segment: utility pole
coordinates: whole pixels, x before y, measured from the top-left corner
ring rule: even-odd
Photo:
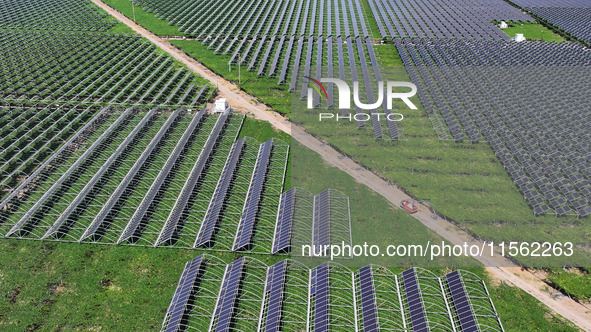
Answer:
[[[134,21],[135,24],[137,24],[136,22],[135,7],[135,0],[130,1],[132,2],[132,9]]]

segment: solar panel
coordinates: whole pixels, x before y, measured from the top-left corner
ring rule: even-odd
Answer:
[[[328,331],[329,327],[328,321],[329,315],[329,277],[328,264],[324,263],[316,268],[315,279],[315,305],[314,332],[323,332]]]
[[[58,189],[64,182],[67,178],[71,176],[104,141],[127,117],[133,109],[129,108],[119,116],[115,122],[109,126],[101,136],[77,159],[75,163],[68,168],[53,184],[33,206],[21,218],[9,231],[5,236],[8,237],[21,229],[28,221],[45,203]]]
[[[460,275],[457,270],[446,275],[447,283],[451,293],[453,302],[460,324],[462,331],[471,332],[477,332],[478,329],[475,318],[473,313]]]
[[[209,160],[215,145],[222,132],[230,113],[230,108],[228,108],[218,119],[198,158],[198,159],[185,183],[181,192],[155,244],[155,246],[168,241],[171,240],[178,226],[180,220],[188,202],[206,165]]]
[[[108,158],[102,166],[87,183],[65,210],[54,223],[50,229],[43,235],[42,240],[56,233],[60,228],[83,201],[87,195],[103,176],[111,166],[122,154],[140,132],[144,128],[155,113],[156,109],[151,109],[136,126],[132,131],[118,147],[114,153]]]
[[[144,217],[157,195],[161,187],[172,170],[174,165],[184,149],[190,138],[200,122],[205,110],[204,108],[198,113],[196,114],[183,134],[181,138],[170,155],[165,164],[150,188],[148,192],[137,209],[126,227],[117,241],[118,244],[132,237],[139,226]]]
[[[66,142],[45,161],[32,173],[16,188],[0,203],[0,210],[5,208],[8,203],[22,192],[22,189],[26,188],[42,171],[44,171],[47,166],[51,165],[56,158],[60,157],[65,150],[71,147],[71,144],[75,141],[92,126],[96,125],[97,121],[102,118],[110,110],[110,106],[104,108],[90,120],[80,129]],[[61,136],[62,131],[72,129],[68,126],[67,126],[54,136]],[[44,145],[40,150],[45,148],[48,145]],[[12,177],[11,174],[7,179]],[[85,113],[81,113],[81,116]]]
[[[92,222],[87,228],[79,240],[79,242],[95,234],[104,221],[107,216],[123,194],[125,190],[142,167],[164,136],[183,108],[179,108],[170,115],[168,119],[156,135],[151,141],[146,149],[142,153],[133,166],[125,176],[125,177],[118,185],[107,201],[103,206]]]
[[[287,262],[284,260],[270,267],[267,274],[266,285],[268,292],[269,299],[265,330],[271,332],[276,331],[280,331],[282,307],[284,297]]]
[[[364,331],[378,331],[378,323],[377,310],[374,291],[374,284],[371,266],[367,266],[359,269],[360,288]]]
[[[230,331],[231,323],[239,293],[240,286],[244,273],[243,273],[245,266],[245,258],[242,257],[228,266],[225,273],[213,318],[214,321],[217,317],[218,319],[215,331],[218,332]]]
[[[410,318],[413,331],[429,331],[428,323],[427,323],[424,306],[422,301],[417,279],[414,269],[409,269],[402,273],[405,292],[409,309]]]
[[[313,238],[312,242],[316,252],[320,252],[325,246],[330,245],[330,190],[325,190],[314,197],[314,205],[313,228]]]
[[[181,331],[181,322],[184,316],[186,315],[188,307],[188,302],[193,291],[193,288],[197,281],[200,273],[203,262],[203,255],[201,255],[189,262],[187,262],[184,269],[167,313],[170,317],[165,332]]]
[[[232,179],[234,175],[234,171],[239,160],[245,139],[243,138],[234,143],[225,164],[213,195],[208,207],[206,214],[200,228],[194,247],[201,246],[211,242],[226,195]]]
[[[247,195],[233,246],[233,250],[238,250],[243,249],[250,244],[254,234],[255,220],[259,207],[268,166],[270,159],[273,140],[271,139],[260,145],[257,160],[249,186],[249,190]]]
[[[272,251],[272,255],[282,251],[288,250],[290,245],[293,222],[295,203],[295,189],[294,187],[281,195],[278,215],[277,218]]]

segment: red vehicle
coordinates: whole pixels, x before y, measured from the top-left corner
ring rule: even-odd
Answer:
[[[400,207],[406,211],[411,214],[418,212],[418,208],[415,203],[414,201],[408,200],[404,200],[400,203]]]

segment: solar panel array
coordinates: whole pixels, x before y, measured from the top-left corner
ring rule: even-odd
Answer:
[[[186,266],[163,324],[162,331],[172,330],[171,325],[179,331],[192,330],[227,331],[230,327],[235,330],[284,331],[309,330],[319,331],[346,330],[380,331],[385,330],[426,331],[503,331],[503,327],[483,281],[474,274],[464,271],[454,271],[443,277],[439,277],[424,269],[415,268],[396,274],[381,266],[370,265],[355,271],[330,262],[311,269],[290,260],[282,261],[268,267],[256,259],[243,257],[230,264],[217,263],[213,264],[208,256],[200,256],[201,267],[197,283],[187,276],[192,272],[190,264]],[[190,304],[181,296],[187,289],[192,295]],[[183,325],[176,324],[178,312],[182,313]]]
[[[587,106],[591,100],[588,95],[581,94],[590,83],[591,54],[582,46],[574,43],[451,41],[433,41],[422,39],[401,39],[395,43],[411,79],[418,87],[418,94],[424,107],[434,120],[434,127],[439,128],[440,139],[488,141],[505,168],[536,215],[546,214],[588,216],[591,212],[591,149],[588,141]]]
[[[331,244],[330,237],[330,223],[331,217],[330,213],[331,209],[330,202],[330,192],[326,190],[315,196],[314,201],[314,209],[313,232],[313,238],[312,243],[316,248],[320,248]]]
[[[518,6],[523,7],[557,7],[568,8],[572,7],[577,8],[591,8],[591,3],[585,0],[511,0],[511,2]]]
[[[194,292],[194,288],[201,271],[202,267],[203,256],[199,256],[191,261],[186,263],[185,267],[169,308],[168,311],[170,317],[166,331],[169,332],[177,331],[181,329],[181,323],[184,315],[185,315],[188,308],[190,299]]]
[[[233,250],[243,249],[251,244],[254,233],[256,216],[259,210],[263,186],[267,172],[267,168],[271,156],[272,140],[271,139],[261,145],[258,153],[254,171],[250,183],[238,228],[233,247]]]
[[[378,331],[378,323],[376,299],[375,296],[373,279],[371,266],[367,266],[359,269],[359,279],[362,310],[363,326],[363,331]]]
[[[213,88],[191,71],[175,64],[171,57],[157,51],[153,44],[137,36],[72,32],[1,30],[0,35],[0,52],[4,55],[0,61],[4,69],[0,73],[0,98],[6,102],[25,103],[36,105],[54,104],[65,105],[118,105],[122,107],[142,105],[147,107],[162,106],[173,108],[184,106],[195,108],[201,107],[212,95]]]
[[[330,287],[329,278],[329,270],[328,263],[321,265],[315,269],[314,278],[314,294],[314,331],[328,331],[330,322],[329,319],[329,285]]]
[[[404,289],[408,306],[411,327],[413,331],[421,332],[424,331],[429,331],[429,324],[425,312],[425,306],[421,297],[421,292],[417,278],[413,269],[402,272],[402,280],[404,284]]]
[[[585,8],[578,8],[570,7],[566,8],[558,7],[526,7],[525,9],[544,22],[562,32],[566,35],[570,36],[588,45],[591,45],[591,5],[587,4]]]
[[[6,143],[7,159],[0,159],[6,168],[1,181],[4,195],[0,198],[0,232],[5,237],[64,241],[192,248],[203,246],[232,251],[232,241],[241,233],[239,223],[249,184],[242,180],[254,178],[252,174],[265,174],[259,180],[258,199],[249,203],[257,209],[257,214],[250,216],[254,226],[250,230],[250,251],[270,253],[280,194],[282,190],[289,146],[276,139],[262,144],[250,138],[235,141],[243,121],[243,116],[232,114],[229,109],[221,115],[207,114],[205,108],[196,113],[183,109],[171,111],[139,108],[79,108],[59,107],[55,109],[40,107],[39,118],[34,117],[35,107],[21,114],[0,107],[0,111],[15,122],[4,130],[0,139]],[[264,173],[254,165],[262,145],[267,155]],[[207,209],[216,206],[215,216]],[[47,151],[41,150],[50,144],[53,148]],[[19,159],[12,158],[12,153],[19,155]]]
[[[326,250],[327,246],[332,244],[351,243],[351,230],[348,197],[335,189],[328,189],[314,196],[309,192],[300,188],[292,188],[281,195],[271,253],[275,254],[290,251],[296,256],[308,254],[299,251],[303,245],[311,246],[314,255],[323,256],[327,254]]]
[[[404,37],[461,39],[508,40],[508,36],[494,25],[492,21],[526,21],[531,22],[535,20],[502,0],[448,0],[444,1],[430,0],[370,0],[369,3],[382,37],[391,39]]]
[[[38,169],[42,169],[60,157],[72,143],[86,136],[88,129],[100,123],[104,115],[109,112],[108,108],[101,109],[94,107],[68,107],[63,105],[58,107],[0,107],[0,141],[2,148],[0,155],[0,187],[3,193],[8,189],[14,188],[22,182],[27,186],[38,173]],[[20,192],[14,192],[9,196],[14,197],[18,196]]]
[[[286,283],[285,285],[286,277],[287,261],[282,261],[270,267],[266,279],[266,296],[268,296],[268,308],[266,318],[265,331],[280,331],[282,306],[285,296]]]
[[[478,326],[467,295],[462,282],[461,277],[458,271],[455,271],[446,275],[446,279],[452,298],[454,307],[458,315],[461,331],[472,331],[477,332],[479,331]]]
[[[230,331],[234,313],[244,273],[245,258],[243,257],[230,264],[226,270],[220,293],[217,299],[217,303],[212,322],[211,327],[215,327],[215,332]]]
[[[219,54],[231,55],[230,64],[240,63],[260,76],[277,77],[279,84],[289,83],[289,89],[303,98],[307,96],[309,86],[306,77],[323,78],[335,78],[364,81],[360,94],[364,102],[373,104],[376,99],[376,83],[382,81],[379,63],[372,45],[371,34],[363,7],[359,0],[336,0],[260,1],[252,0],[239,2],[226,0],[220,1],[210,0],[197,2],[184,0],[173,3],[163,0],[143,0],[137,2],[148,10],[176,25],[187,35],[195,37]],[[400,134],[395,121],[386,120],[384,130],[377,116],[371,116],[375,139],[399,140]],[[327,83],[327,108],[334,105],[334,87]],[[319,96],[315,94],[315,106],[320,104]],[[358,127],[363,128],[365,123],[358,120]],[[361,113],[361,109],[356,109],[355,113]]]
[[[116,25],[115,20],[107,20],[108,14],[100,12],[98,8],[91,5],[91,1],[87,0],[30,0],[26,1],[18,0],[12,0],[0,2],[0,28],[7,29],[51,30],[84,31],[107,31]]]

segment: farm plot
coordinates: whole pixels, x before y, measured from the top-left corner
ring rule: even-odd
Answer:
[[[466,140],[473,142],[488,141],[528,203],[533,209],[535,215],[546,214],[588,216],[591,212],[591,170],[587,123],[589,98],[581,94],[590,84],[588,74],[591,58],[584,48],[577,44],[567,43],[538,43],[458,42],[402,39],[394,41],[412,80],[419,88],[419,97],[428,112],[441,139]]]
[[[409,330],[442,331],[503,331],[502,323],[488,292],[486,284],[472,272],[458,270],[450,272],[442,277],[422,268],[412,268],[397,274],[381,266],[370,265],[354,271],[333,263],[326,263],[312,269],[291,260],[285,260],[269,266],[253,258],[242,257],[230,264],[206,255],[201,255],[186,264],[163,323],[161,331],[210,330],[226,330],[231,326],[234,330],[245,331],[261,329],[272,331],[279,330],[303,330],[326,331],[330,330],[399,331]]]
[[[223,250],[270,252],[280,196],[283,186],[289,146],[276,138],[261,144],[250,137],[235,141],[244,117],[233,114],[228,110],[219,116],[206,114],[205,109],[195,113],[181,108],[174,111],[134,108],[121,109],[108,107],[101,110],[75,139],[69,142],[8,195],[1,204],[2,212],[0,230],[7,237],[61,241],[197,248],[202,247]]]
[[[198,108],[211,97],[213,90],[205,81],[185,68],[178,65],[168,56],[155,48],[152,44],[141,38],[133,36],[82,33],[28,32],[4,30],[0,32],[0,51],[5,55],[2,59],[3,66],[0,72],[0,98],[6,102],[28,104],[109,105],[117,105],[126,107],[135,105]]]
[[[28,1],[20,0],[9,0],[0,3],[0,28],[7,29],[43,30],[60,31],[107,31],[116,25],[116,21],[110,18],[108,14],[102,12],[88,0],[32,0]]]

